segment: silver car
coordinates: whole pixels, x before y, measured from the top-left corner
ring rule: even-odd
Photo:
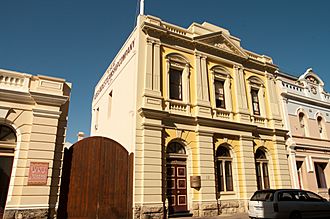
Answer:
[[[266,218],[289,219],[294,219],[317,218],[330,218],[330,202],[316,194],[312,192],[303,190],[293,189],[270,189],[268,190],[264,190],[256,191],[249,201],[248,209],[248,213],[250,218]]]

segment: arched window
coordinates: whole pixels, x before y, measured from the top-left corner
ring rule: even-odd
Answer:
[[[13,143],[15,143],[17,141],[15,132],[9,127],[5,125],[0,125],[0,142]]]
[[[233,191],[233,187],[232,168],[232,159],[229,151],[227,147],[222,145],[220,145],[217,150],[216,153],[216,166],[217,172],[216,170],[217,176],[217,191],[218,193],[228,191]]]
[[[178,142],[171,142],[167,147],[166,153],[171,154],[171,153],[174,154],[172,153],[177,154],[186,154],[185,148]]]
[[[258,148],[255,154],[256,175],[257,181],[257,186],[258,190],[271,188],[270,187],[269,181],[268,166],[268,161],[264,150],[259,148]]]
[[[321,138],[326,138],[326,131],[324,125],[324,121],[322,117],[320,116],[318,116],[317,119],[318,128],[320,135]]]
[[[11,175],[14,156],[14,150],[16,145],[17,139],[15,131],[10,127],[6,125],[0,124],[0,218],[2,218],[2,210],[5,209],[6,202],[8,190],[10,182]]]
[[[299,118],[299,122],[300,130],[302,131],[302,135],[305,136],[309,135],[307,133],[307,127],[308,129],[307,125],[306,116],[303,112],[299,112],[298,117]]]

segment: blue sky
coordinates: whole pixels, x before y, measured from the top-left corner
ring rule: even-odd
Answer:
[[[82,131],[89,135],[90,130],[91,104],[94,87],[127,37],[134,27],[137,8],[137,0],[98,0],[94,1],[80,0],[0,0],[0,68],[35,74],[40,74],[64,78],[73,84],[68,125],[67,140],[74,144],[78,131]],[[230,1],[210,0],[199,1],[195,0],[145,0],[145,13],[157,16],[163,20],[186,28],[193,22],[202,23],[204,20],[230,30],[231,34],[240,38],[243,47],[252,51],[272,57],[275,63],[284,71],[297,76],[302,74],[310,66],[322,78],[326,85],[326,89],[330,92],[330,54],[330,2],[321,0],[308,1],[304,0],[287,0],[267,1],[253,0],[249,1],[243,0]]]

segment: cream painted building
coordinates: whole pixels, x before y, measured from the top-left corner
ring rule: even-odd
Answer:
[[[324,82],[312,69],[308,69],[305,73],[298,78],[281,73],[277,75],[278,89],[281,94],[280,99],[282,103],[282,109],[287,130],[290,130],[287,142],[287,149],[292,185],[295,188],[305,189],[313,191],[328,199],[328,188],[330,188],[330,94],[324,90]]]
[[[33,76],[29,74],[0,69],[0,205],[0,218],[52,218],[54,214],[58,198],[62,152],[67,123],[67,117],[71,84],[62,79],[38,75],[39,76]]]
[[[291,187],[286,151],[285,138],[287,132],[283,124],[274,74],[278,68],[269,57],[257,54],[243,48],[240,39],[234,36],[227,30],[206,22],[201,24],[193,23],[187,29],[163,21],[156,17],[139,15],[137,27],[133,31],[96,86],[92,106],[92,116],[91,135],[109,137],[120,143],[129,151],[135,153],[134,186],[134,196],[133,205],[135,218],[145,218],[147,214],[152,218],[160,218],[162,214],[177,215],[212,216],[225,213],[243,212],[247,210],[247,202],[255,190],[266,188],[286,188]]]

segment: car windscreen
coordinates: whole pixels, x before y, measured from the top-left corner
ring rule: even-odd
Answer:
[[[275,191],[257,191],[257,193],[256,191],[252,197],[251,196],[251,201],[271,201],[273,200],[273,196]]]

